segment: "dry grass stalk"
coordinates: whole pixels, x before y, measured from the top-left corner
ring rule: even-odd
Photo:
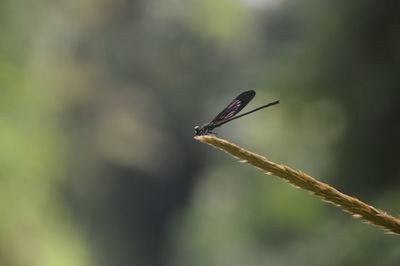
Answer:
[[[341,208],[355,217],[361,219],[367,223],[382,227],[387,230],[388,233],[400,234],[400,220],[382,211],[364,203],[356,198],[344,194],[332,187],[315,179],[308,175],[299,171],[294,170],[286,166],[275,163],[260,155],[245,150],[234,144],[222,139],[212,136],[196,136],[195,139],[208,144],[222,150],[231,155],[263,171],[269,175],[274,175],[284,179],[286,181],[295,187],[304,189],[318,196],[323,200]]]

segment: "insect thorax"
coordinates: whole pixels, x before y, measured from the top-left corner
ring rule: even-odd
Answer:
[[[205,135],[211,132],[211,130],[215,128],[215,126],[209,123],[208,123],[206,124],[205,124],[201,126],[196,126],[194,127],[195,133],[195,135],[199,136],[201,135]]]

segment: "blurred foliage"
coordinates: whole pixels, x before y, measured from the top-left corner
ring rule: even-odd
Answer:
[[[400,32],[397,0],[383,2],[354,0],[345,2],[306,0],[299,1],[265,0],[146,1],[142,0],[98,1],[20,1],[2,0],[0,4],[0,107],[0,168],[1,174],[0,265],[14,266],[39,265],[367,265],[400,265],[400,249],[396,236],[386,235],[377,229],[359,222],[276,179],[264,176],[192,140],[192,126],[208,121],[239,92],[252,88],[259,94],[249,106],[256,106],[274,99],[281,99],[280,105],[227,125],[217,131],[220,135],[272,159],[311,174],[379,208],[397,215],[400,202],[398,160],[399,136]]]

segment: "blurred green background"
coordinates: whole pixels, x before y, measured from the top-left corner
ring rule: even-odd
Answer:
[[[243,0],[171,0],[27,1],[1,0],[0,5],[0,203],[0,266],[115,266],[142,265],[146,266],[325,265],[400,265],[400,242],[397,236],[384,234],[379,228],[364,224],[335,208],[302,191],[294,189],[277,178],[270,177],[192,139],[194,126],[210,121],[227,103],[242,91],[254,88],[258,95],[245,110],[279,98],[281,104],[226,125],[218,130],[219,135],[244,147],[309,174],[394,215],[399,215],[400,193],[399,165],[400,133],[400,21],[398,1]]]

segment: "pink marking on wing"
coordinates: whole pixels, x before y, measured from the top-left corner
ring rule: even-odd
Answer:
[[[233,101],[230,107],[229,105],[226,111],[227,114],[223,116],[223,119],[227,119],[230,118],[237,113],[237,109],[240,107],[241,103],[240,101],[235,101],[234,103]]]

